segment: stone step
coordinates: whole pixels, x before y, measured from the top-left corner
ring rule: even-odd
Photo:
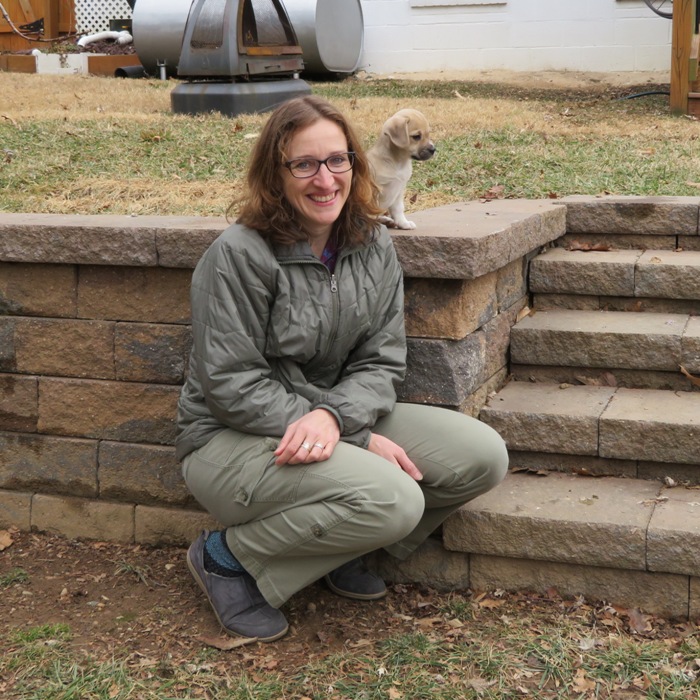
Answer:
[[[588,598],[641,609],[673,617],[695,617],[700,609],[700,492],[682,487],[668,488],[651,481],[608,477],[596,478],[554,473],[543,476],[511,472],[500,486],[465,505],[443,524],[442,537],[447,556],[435,542],[429,542],[405,562],[382,558],[382,574],[393,580],[420,580],[428,574],[432,584],[445,588],[470,586],[476,592],[496,589],[545,591],[554,588],[563,596],[583,595]]]
[[[513,381],[491,398],[480,414],[480,418],[500,433],[513,453],[542,453],[559,456],[566,455],[587,458],[582,461],[564,460],[555,468],[594,473],[610,473],[657,478],[666,476],[694,483],[700,482],[700,393],[606,387],[546,384]],[[533,459],[527,465],[516,457],[515,466],[533,467]]]
[[[700,312],[700,251],[637,250],[584,251],[553,248],[533,259],[530,265],[529,282],[531,291],[538,294],[579,295],[646,299],[691,300],[699,301],[696,309]]]
[[[511,364],[516,365],[633,370],[644,370],[677,373],[682,365],[689,373],[700,372],[700,317],[684,314],[634,313],[611,311],[561,310],[537,311],[519,321],[511,330]]]

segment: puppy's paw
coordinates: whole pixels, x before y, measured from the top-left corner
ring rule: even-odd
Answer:
[[[394,228],[405,230],[412,230],[416,228],[416,224],[414,222],[403,219],[404,220],[394,222]]]

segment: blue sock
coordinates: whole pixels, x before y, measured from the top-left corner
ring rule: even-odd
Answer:
[[[231,577],[238,576],[246,570],[243,567],[230,550],[226,542],[225,531],[216,531],[209,534],[206,541],[204,551],[204,566],[207,572],[222,576]]]

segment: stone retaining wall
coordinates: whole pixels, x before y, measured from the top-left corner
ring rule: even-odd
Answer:
[[[156,217],[27,215],[5,214],[0,222],[0,526],[56,531],[67,536],[149,543],[186,544],[201,527],[215,526],[187,493],[174,457],[175,409],[190,347],[189,286],[192,269],[205,249],[227,224],[221,219]],[[510,329],[528,301],[526,274],[528,258],[565,233],[566,208],[555,202],[508,200],[464,203],[416,213],[417,230],[393,234],[406,277],[406,318],[409,341],[409,371],[400,399],[444,406],[476,415],[490,392],[497,390],[506,380]]]

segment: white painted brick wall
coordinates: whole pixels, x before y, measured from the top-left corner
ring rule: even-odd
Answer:
[[[527,71],[555,70],[594,71],[666,71],[670,70],[671,21],[657,16],[640,0],[507,0],[499,4],[473,4],[476,0],[441,0],[446,3],[461,3],[422,7],[414,6],[424,0],[361,0],[365,26],[363,55],[359,67],[373,73],[507,69]]]

